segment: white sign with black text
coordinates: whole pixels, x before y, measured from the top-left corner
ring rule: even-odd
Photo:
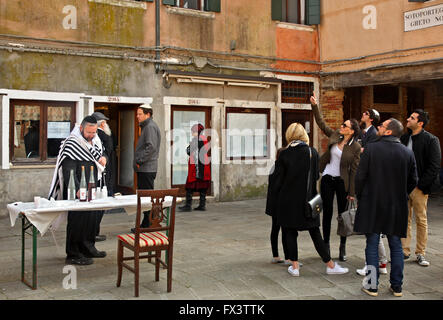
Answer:
[[[421,9],[410,11],[404,13],[404,31],[410,31],[422,29],[436,26],[443,25],[443,4],[433,6]]]

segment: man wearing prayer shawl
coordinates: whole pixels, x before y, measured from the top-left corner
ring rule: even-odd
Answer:
[[[100,140],[96,134],[97,130],[97,120],[91,116],[86,116],[79,127],[75,127],[68,138],[62,142],[57,160],[55,171],[49,194],[49,198],[53,197],[56,200],[67,200],[67,192],[71,169],[74,170],[74,179],[77,198],[80,184],[82,169],[83,165],[85,168],[85,173],[86,183],[88,183],[91,165],[94,169],[95,182],[101,179],[101,175],[106,165],[107,160],[103,153],[103,149]],[[92,258],[101,258],[106,256],[106,252],[97,250],[95,246],[96,219],[97,211],[68,211],[68,215],[66,241],[66,264],[88,265],[93,263]]]

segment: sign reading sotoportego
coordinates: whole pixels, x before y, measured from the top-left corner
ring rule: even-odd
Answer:
[[[410,31],[417,30],[425,28],[443,25],[443,4],[433,6],[421,9],[410,11],[404,13],[404,31]]]

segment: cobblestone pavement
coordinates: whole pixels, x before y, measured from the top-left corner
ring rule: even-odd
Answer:
[[[349,268],[350,272],[345,275],[327,275],[325,266],[316,252],[307,231],[301,232],[299,238],[299,255],[302,265],[299,277],[291,277],[287,271],[287,266],[270,264],[271,252],[269,238],[271,218],[264,214],[265,199],[209,204],[206,212],[177,213],[173,273],[173,285],[171,294],[166,292],[166,269],[160,272],[160,282],[154,282],[154,266],[145,262],[141,264],[140,299],[173,300],[181,299],[188,300],[230,300],[234,299],[257,300],[333,300],[373,300],[396,299],[388,292],[389,284],[388,275],[380,275],[379,297],[370,297],[361,292],[362,278],[354,271],[364,265],[364,251],[365,241],[363,236],[353,236],[348,239],[347,251],[348,261],[340,264]],[[104,216],[101,227],[108,240],[96,244],[98,250],[107,250],[107,258],[95,259],[94,265],[77,267],[77,289],[63,289],[65,259],[64,249],[65,241],[65,227],[63,226],[52,235],[49,231],[44,237],[38,236],[38,290],[31,290],[20,281],[21,258],[20,253],[20,220],[11,228],[9,218],[0,219],[0,300],[36,299],[75,300],[120,300],[133,299],[134,285],[133,274],[124,269],[121,288],[116,287],[117,269],[116,262],[117,234],[129,231],[133,225],[135,216],[129,216],[125,213],[109,213]],[[425,300],[432,299],[443,300],[443,195],[430,197],[428,214],[429,234],[427,257],[431,264],[428,268],[417,265],[413,255],[405,263],[405,274],[402,299]],[[331,239],[331,252],[333,259],[338,260],[339,237],[333,232]],[[32,254],[28,249],[25,256],[29,262]],[[334,216],[332,230],[336,230],[336,221]],[[31,243],[28,239],[26,246],[30,248]]]

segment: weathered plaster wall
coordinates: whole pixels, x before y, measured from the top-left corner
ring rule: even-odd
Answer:
[[[382,64],[399,63],[441,58],[443,50],[441,43],[441,34],[443,30],[443,25],[408,32],[404,32],[404,12],[434,6],[443,3],[441,0],[424,3],[415,3],[397,0],[379,0],[375,1],[363,0],[325,0],[321,2],[322,8],[320,35],[321,61],[330,61],[340,59],[360,57],[368,55],[389,52],[391,53],[380,56],[339,63],[324,65],[322,70],[327,72],[350,70],[369,67]],[[375,29],[365,29],[363,22],[369,11],[363,12],[363,9],[368,6],[373,6],[376,10],[375,18],[371,19],[373,24],[376,19]],[[417,48],[439,44],[439,48],[420,49],[404,52],[390,52],[390,51]]]

